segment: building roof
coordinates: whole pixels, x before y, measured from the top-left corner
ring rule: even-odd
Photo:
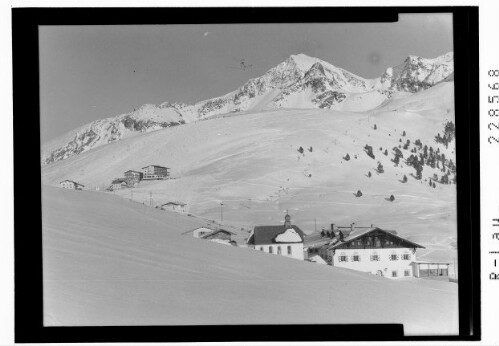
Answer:
[[[142,172],[133,170],[129,170],[123,173],[125,174],[130,172],[142,174]]]
[[[198,227],[196,228],[185,231],[181,233],[182,235],[186,234],[191,233],[197,230],[206,230],[212,232],[216,230],[206,227]]]
[[[161,206],[170,205],[175,205],[184,206],[187,204],[180,202],[168,202],[166,203],[161,205]]]
[[[231,235],[235,235],[236,234],[232,232],[224,229],[218,229],[220,230],[216,230],[207,234],[205,234],[200,238],[205,238],[221,232],[227,233]]]
[[[154,167],[163,168],[170,169],[167,167],[156,165],[149,165],[141,168],[143,169],[148,167],[152,167],[150,166]]]
[[[279,243],[275,239],[278,235],[284,233],[287,229],[282,225],[272,225],[268,226],[256,226],[252,234],[249,238],[247,242],[249,244],[258,245]],[[291,227],[301,238],[303,242],[305,235],[299,227],[295,225],[291,225],[290,229]]]
[[[340,230],[343,234],[343,241],[339,241],[337,235],[333,240],[334,244],[330,245],[328,249],[334,249],[346,243],[348,243],[359,238],[364,235],[373,231],[380,231],[411,244],[416,248],[425,248],[420,245],[410,241],[397,235],[395,231],[390,231],[381,229],[377,227],[372,228],[364,228],[354,229],[346,232],[342,230]]]
[[[112,183],[113,184],[120,184],[126,182],[126,180],[122,178],[117,178],[113,180]]]

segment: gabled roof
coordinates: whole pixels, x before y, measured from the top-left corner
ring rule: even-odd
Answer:
[[[234,235],[236,234],[232,232],[224,229],[220,229],[218,230],[217,230],[207,234],[205,234],[200,238],[206,238],[210,236],[214,235],[221,232],[231,234],[229,235]]]
[[[279,243],[274,240],[278,235],[284,233],[287,229],[282,225],[272,225],[268,226],[256,226],[252,234],[249,238],[247,242],[249,244],[258,245]],[[305,235],[301,229],[295,225],[291,225],[290,229],[291,228],[298,233],[303,241],[305,237]]]
[[[142,168],[152,167],[150,166],[154,167],[163,168],[170,169],[167,167],[156,165],[149,165],[141,168],[144,169]]]
[[[373,228],[355,229],[346,235],[343,231],[344,234],[343,241],[338,241],[328,247],[328,249],[334,249],[344,244],[348,243],[357,239],[368,233],[375,231],[380,231],[392,237],[399,239],[412,245],[411,247],[418,248],[425,248],[420,245],[410,241],[395,234],[397,232],[385,230],[375,227]],[[339,239],[337,235],[335,239]]]
[[[167,202],[167,203],[160,205],[162,206],[171,205],[175,205],[184,206],[187,204],[180,202]]]
[[[129,170],[123,173],[125,174],[130,172],[142,174],[142,172],[133,170]]]
[[[202,231],[206,230],[212,232],[217,231],[208,227],[196,227],[196,228],[185,231],[181,233],[182,235],[186,234],[191,233],[197,230],[204,230]]]
[[[112,182],[112,184],[118,184],[125,183],[126,181],[125,179],[121,178],[116,178],[118,179],[114,179]]]

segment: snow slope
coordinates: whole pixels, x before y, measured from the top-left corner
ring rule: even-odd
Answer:
[[[195,218],[162,211],[103,193],[88,191],[70,191],[43,186],[43,230],[44,326],[225,324],[356,323],[403,323],[407,335],[430,334],[456,334],[458,330],[457,285],[446,282],[431,283],[421,279],[416,285],[410,281],[395,281],[343,269],[292,260],[248,249],[222,245],[181,235],[181,231],[202,225]]]
[[[317,109],[284,109],[246,114],[242,116],[226,116],[201,122],[191,123],[137,136],[94,149],[63,161],[42,168],[42,183],[56,187],[63,179],[73,179],[91,189],[98,187],[102,190],[108,186],[113,178],[122,176],[125,171],[155,164],[171,167],[172,180],[141,182],[135,189],[115,192],[121,197],[148,203],[152,192],[153,204],[158,205],[172,201],[184,201],[188,212],[212,220],[220,220],[220,201],[223,205],[224,223],[249,229],[256,225],[282,223],[287,208],[292,216],[292,221],[308,234],[314,230],[314,218],[319,230],[323,227],[329,228],[331,223],[338,225],[350,225],[353,221],[359,226],[373,224],[381,228],[394,229],[403,236],[428,248],[418,252],[419,259],[452,261],[456,256],[456,186],[437,184],[435,188],[429,186],[427,179],[435,174],[440,177],[442,173],[425,165],[420,182],[411,176],[416,171],[402,162],[396,168],[391,160],[394,156],[392,149],[408,139],[413,143],[417,139],[443,153],[455,162],[454,140],[448,148],[433,142],[436,134],[442,131],[444,122],[454,119],[453,83],[442,83],[429,89],[409,96],[391,99],[376,110],[356,113]],[[365,144],[372,145],[375,159],[371,159],[364,151]],[[384,174],[375,172],[379,161],[384,167]],[[406,159],[410,154],[409,150],[400,149]],[[394,202],[385,200],[392,194],[396,197]],[[361,189],[363,196],[359,198],[353,195]],[[351,159],[346,162],[343,157],[348,153]],[[401,183],[404,175],[408,177],[407,183]],[[301,146],[304,150],[302,155],[296,150]],[[382,154],[386,148],[389,155]]]
[[[388,69],[381,77],[374,79],[365,79],[320,59],[307,56],[303,54],[291,55],[287,60],[268,70],[264,75],[249,80],[239,88],[222,96],[199,102],[193,105],[165,102],[159,105],[145,105],[131,113],[123,114],[116,117],[95,121],[60,137],[42,146],[42,165],[50,164],[84,152],[140,133],[154,131],[163,128],[204,119],[209,119],[220,114],[254,112],[271,109],[292,108],[315,108],[351,111],[365,111],[376,108],[399,93],[413,93],[432,87],[453,74],[453,53],[448,53],[431,60],[410,55],[401,65]]]

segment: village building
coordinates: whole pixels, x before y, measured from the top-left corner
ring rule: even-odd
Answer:
[[[127,170],[129,171],[124,172],[125,179],[127,180],[139,182],[143,179],[143,173],[138,171],[131,170]]]
[[[120,190],[127,187],[127,183],[126,183],[125,179],[121,178],[117,178],[112,181],[110,188],[113,191]]]
[[[150,166],[143,167],[142,170],[143,176],[142,180],[159,180],[166,179],[169,175],[169,171],[168,173],[169,168],[157,165],[148,165]]]
[[[319,248],[318,254],[325,259],[327,263],[333,266],[356,270],[390,278],[410,277],[414,276],[414,266],[412,263],[416,261],[416,249],[425,247],[398,236],[396,231],[389,231],[374,227],[340,227],[335,230],[332,224],[331,234],[332,238],[328,245],[324,245]]]
[[[205,234],[204,234],[200,237],[201,239],[210,240],[216,240],[214,239],[223,240],[229,242],[232,240],[231,237],[236,234],[235,233],[222,229],[218,229],[220,230],[213,231],[209,233]]]
[[[169,210],[177,212],[185,213],[186,211],[186,204],[181,202],[168,202],[164,204],[162,204],[160,208],[163,210]]]
[[[182,233],[183,235],[191,233],[194,238],[202,238],[202,236],[213,232],[217,230],[205,227],[198,227],[200,228],[192,229]]]
[[[226,245],[230,245],[237,246],[236,241],[232,240],[232,236],[236,234],[224,229],[213,229],[205,227],[201,227],[195,229],[184,232],[181,234],[187,234],[192,233],[192,237],[214,242],[221,243]]]
[[[247,241],[247,246],[257,250],[272,254],[303,260],[304,260],[303,244],[305,235],[301,229],[295,225],[291,225],[291,219],[289,213],[285,217],[284,225],[256,226],[250,235]]]
[[[60,182],[60,187],[66,189],[78,190],[82,190],[84,186],[85,185],[83,185],[71,180],[65,180]]]
[[[449,279],[449,267],[450,263],[446,262],[417,261],[413,261],[411,264],[413,268],[413,272],[415,277],[421,278],[438,279],[445,279],[445,280]]]

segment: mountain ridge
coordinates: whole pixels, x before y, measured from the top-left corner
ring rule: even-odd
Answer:
[[[132,112],[94,121],[71,131],[42,145],[41,164],[45,165],[69,158],[91,149],[143,133],[192,122],[208,119],[214,115],[286,108],[318,108],[358,112],[373,109],[387,101],[396,93],[406,92],[413,93],[430,88],[453,75],[453,53],[450,52],[433,59],[428,59],[409,55],[402,64],[389,68],[378,78],[366,79],[320,59],[301,54],[294,54],[261,76],[250,79],[237,89],[224,95],[195,103],[190,105],[184,103],[167,101],[157,105],[145,104]]]

